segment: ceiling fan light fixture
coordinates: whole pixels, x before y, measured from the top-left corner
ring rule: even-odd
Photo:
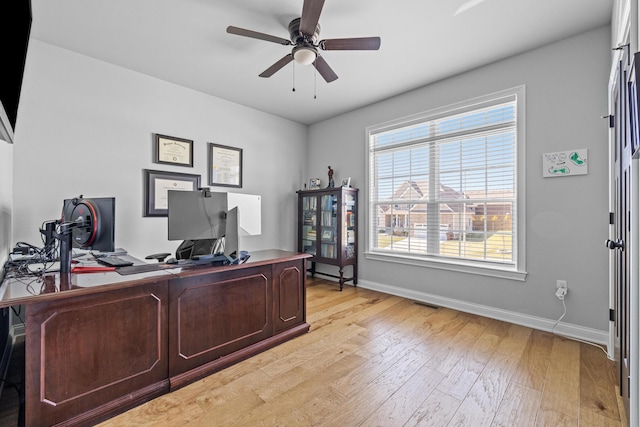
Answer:
[[[317,54],[316,50],[310,47],[302,46],[298,46],[294,48],[293,55],[295,61],[301,65],[310,65],[316,60]]]

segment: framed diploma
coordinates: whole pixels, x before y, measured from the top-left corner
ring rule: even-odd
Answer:
[[[209,185],[232,187],[242,188],[242,149],[221,145],[209,143]]]
[[[177,165],[182,166],[193,167],[193,141],[159,134],[155,134],[155,163]]]
[[[196,191],[200,186],[201,175],[186,174],[153,170],[145,170],[145,196],[144,217],[158,217],[167,216],[168,206],[168,190],[189,191]]]

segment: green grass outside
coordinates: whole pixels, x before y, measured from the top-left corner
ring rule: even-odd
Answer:
[[[393,242],[401,241],[407,238],[403,236],[393,236],[386,234],[378,234],[377,239],[378,237],[378,243],[377,247],[379,248],[383,248],[388,247]]]
[[[455,240],[440,242],[440,250],[442,254],[456,255],[459,253],[463,258],[478,259],[484,259],[485,255],[485,242],[481,240],[479,241],[474,239],[463,242]],[[486,240],[487,259],[491,259],[503,261],[512,259],[512,234],[506,234],[494,233]]]
[[[485,241],[481,239],[482,233],[469,233],[468,237],[465,241],[455,240],[440,241],[440,251],[441,255],[458,256],[469,259],[485,259]],[[512,261],[512,235],[508,232],[503,233],[499,232],[492,232],[486,240],[486,259],[500,261]],[[398,236],[393,236],[386,234],[378,234],[378,248],[385,248],[391,245],[392,241],[397,242],[406,239],[406,237]]]

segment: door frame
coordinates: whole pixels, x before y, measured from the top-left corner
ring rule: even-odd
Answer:
[[[639,261],[640,249],[640,153],[636,152],[631,160],[630,167],[631,176],[629,182],[631,195],[630,206],[631,213],[628,219],[631,226],[630,235],[630,244],[626,248],[629,253],[629,274],[628,278],[629,294],[629,357],[631,361],[629,372],[630,413],[626,414],[630,425],[639,425],[640,415],[638,408],[640,403],[640,369],[637,362],[640,358],[640,263]],[[609,212],[615,212],[616,206],[615,167],[615,127],[609,127]],[[624,52],[613,49],[608,92],[608,107],[611,115],[615,110],[615,103],[614,92],[617,82],[626,86],[627,82],[618,82],[619,76],[617,69]],[[630,44],[628,53],[631,57],[637,50],[637,31],[632,31],[630,13],[619,23],[623,30],[617,32],[618,40],[616,45]],[[617,308],[615,274],[615,259],[617,255],[615,251],[609,251],[609,307],[614,310]],[[609,326],[609,334],[608,357],[615,361],[616,341],[615,321],[610,321]],[[609,239],[618,239],[614,223],[609,223]],[[633,7],[636,14],[637,9]]]
[[[615,160],[615,155],[616,145],[615,134],[616,130],[614,126],[609,125],[608,141],[609,155],[609,206],[608,210],[612,215],[616,210]],[[616,110],[615,107],[616,100],[614,94],[619,76],[617,64],[621,61],[622,52],[615,50],[612,59],[612,65],[610,73],[608,93],[608,107],[609,115],[602,117],[610,120]],[[613,251],[608,251],[609,257],[609,310],[615,310],[616,306],[615,297],[616,293],[615,273],[616,259],[617,254]],[[607,349],[607,355],[610,360],[615,360],[615,321],[610,318],[609,327],[609,337]],[[614,221],[609,220],[608,238],[612,240],[617,239]]]

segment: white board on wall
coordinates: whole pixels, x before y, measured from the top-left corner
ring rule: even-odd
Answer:
[[[586,175],[588,172],[588,149],[576,149],[573,150],[549,153],[543,153],[543,177],[559,177],[577,175]]]
[[[234,193],[227,192],[227,204],[229,210],[235,207],[238,207],[238,219],[240,232],[245,235],[261,235],[261,196],[257,195]]]

